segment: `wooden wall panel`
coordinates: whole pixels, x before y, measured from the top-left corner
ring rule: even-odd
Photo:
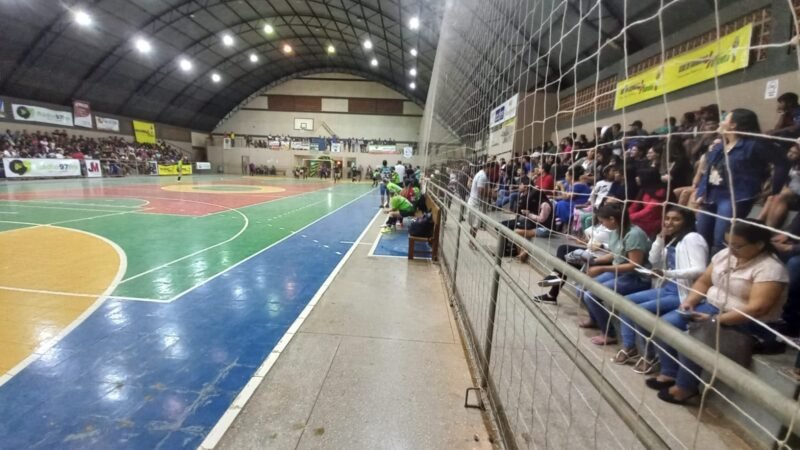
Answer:
[[[348,112],[352,113],[361,114],[376,114],[376,105],[374,99],[356,98],[349,98],[348,101]]]
[[[403,100],[387,99],[375,99],[375,111],[377,114],[398,115],[403,115]]]

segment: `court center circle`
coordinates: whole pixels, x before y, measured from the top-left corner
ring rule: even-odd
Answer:
[[[276,193],[285,191],[285,189],[277,187],[271,186],[243,185],[223,184],[177,184],[173,185],[162,186],[162,190],[175,192],[194,193],[221,194],[265,194]]]

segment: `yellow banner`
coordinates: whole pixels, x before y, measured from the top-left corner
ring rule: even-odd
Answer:
[[[176,164],[168,165],[164,165],[158,164],[158,175],[163,176],[178,176],[178,167]],[[181,169],[182,175],[192,175],[192,164],[183,164]]]
[[[155,144],[156,142],[156,138],[155,125],[151,123],[137,121],[133,121],[133,125],[135,137],[136,142],[140,143]]]
[[[750,44],[752,33],[752,24],[748,24],[716,41],[667,60],[664,64],[631,77],[617,84],[615,103],[615,110],[651,99],[707,80],[745,68],[749,65]]]

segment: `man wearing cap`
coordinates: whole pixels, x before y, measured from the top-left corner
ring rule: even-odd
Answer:
[[[640,120],[636,120],[630,124],[630,130],[625,134],[628,136],[640,136],[649,134],[643,129],[643,124]]]

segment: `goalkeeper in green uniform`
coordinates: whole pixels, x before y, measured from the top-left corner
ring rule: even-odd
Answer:
[[[180,182],[181,180],[182,175],[183,159],[184,159],[182,155],[177,161],[177,170],[178,176],[177,181]]]

